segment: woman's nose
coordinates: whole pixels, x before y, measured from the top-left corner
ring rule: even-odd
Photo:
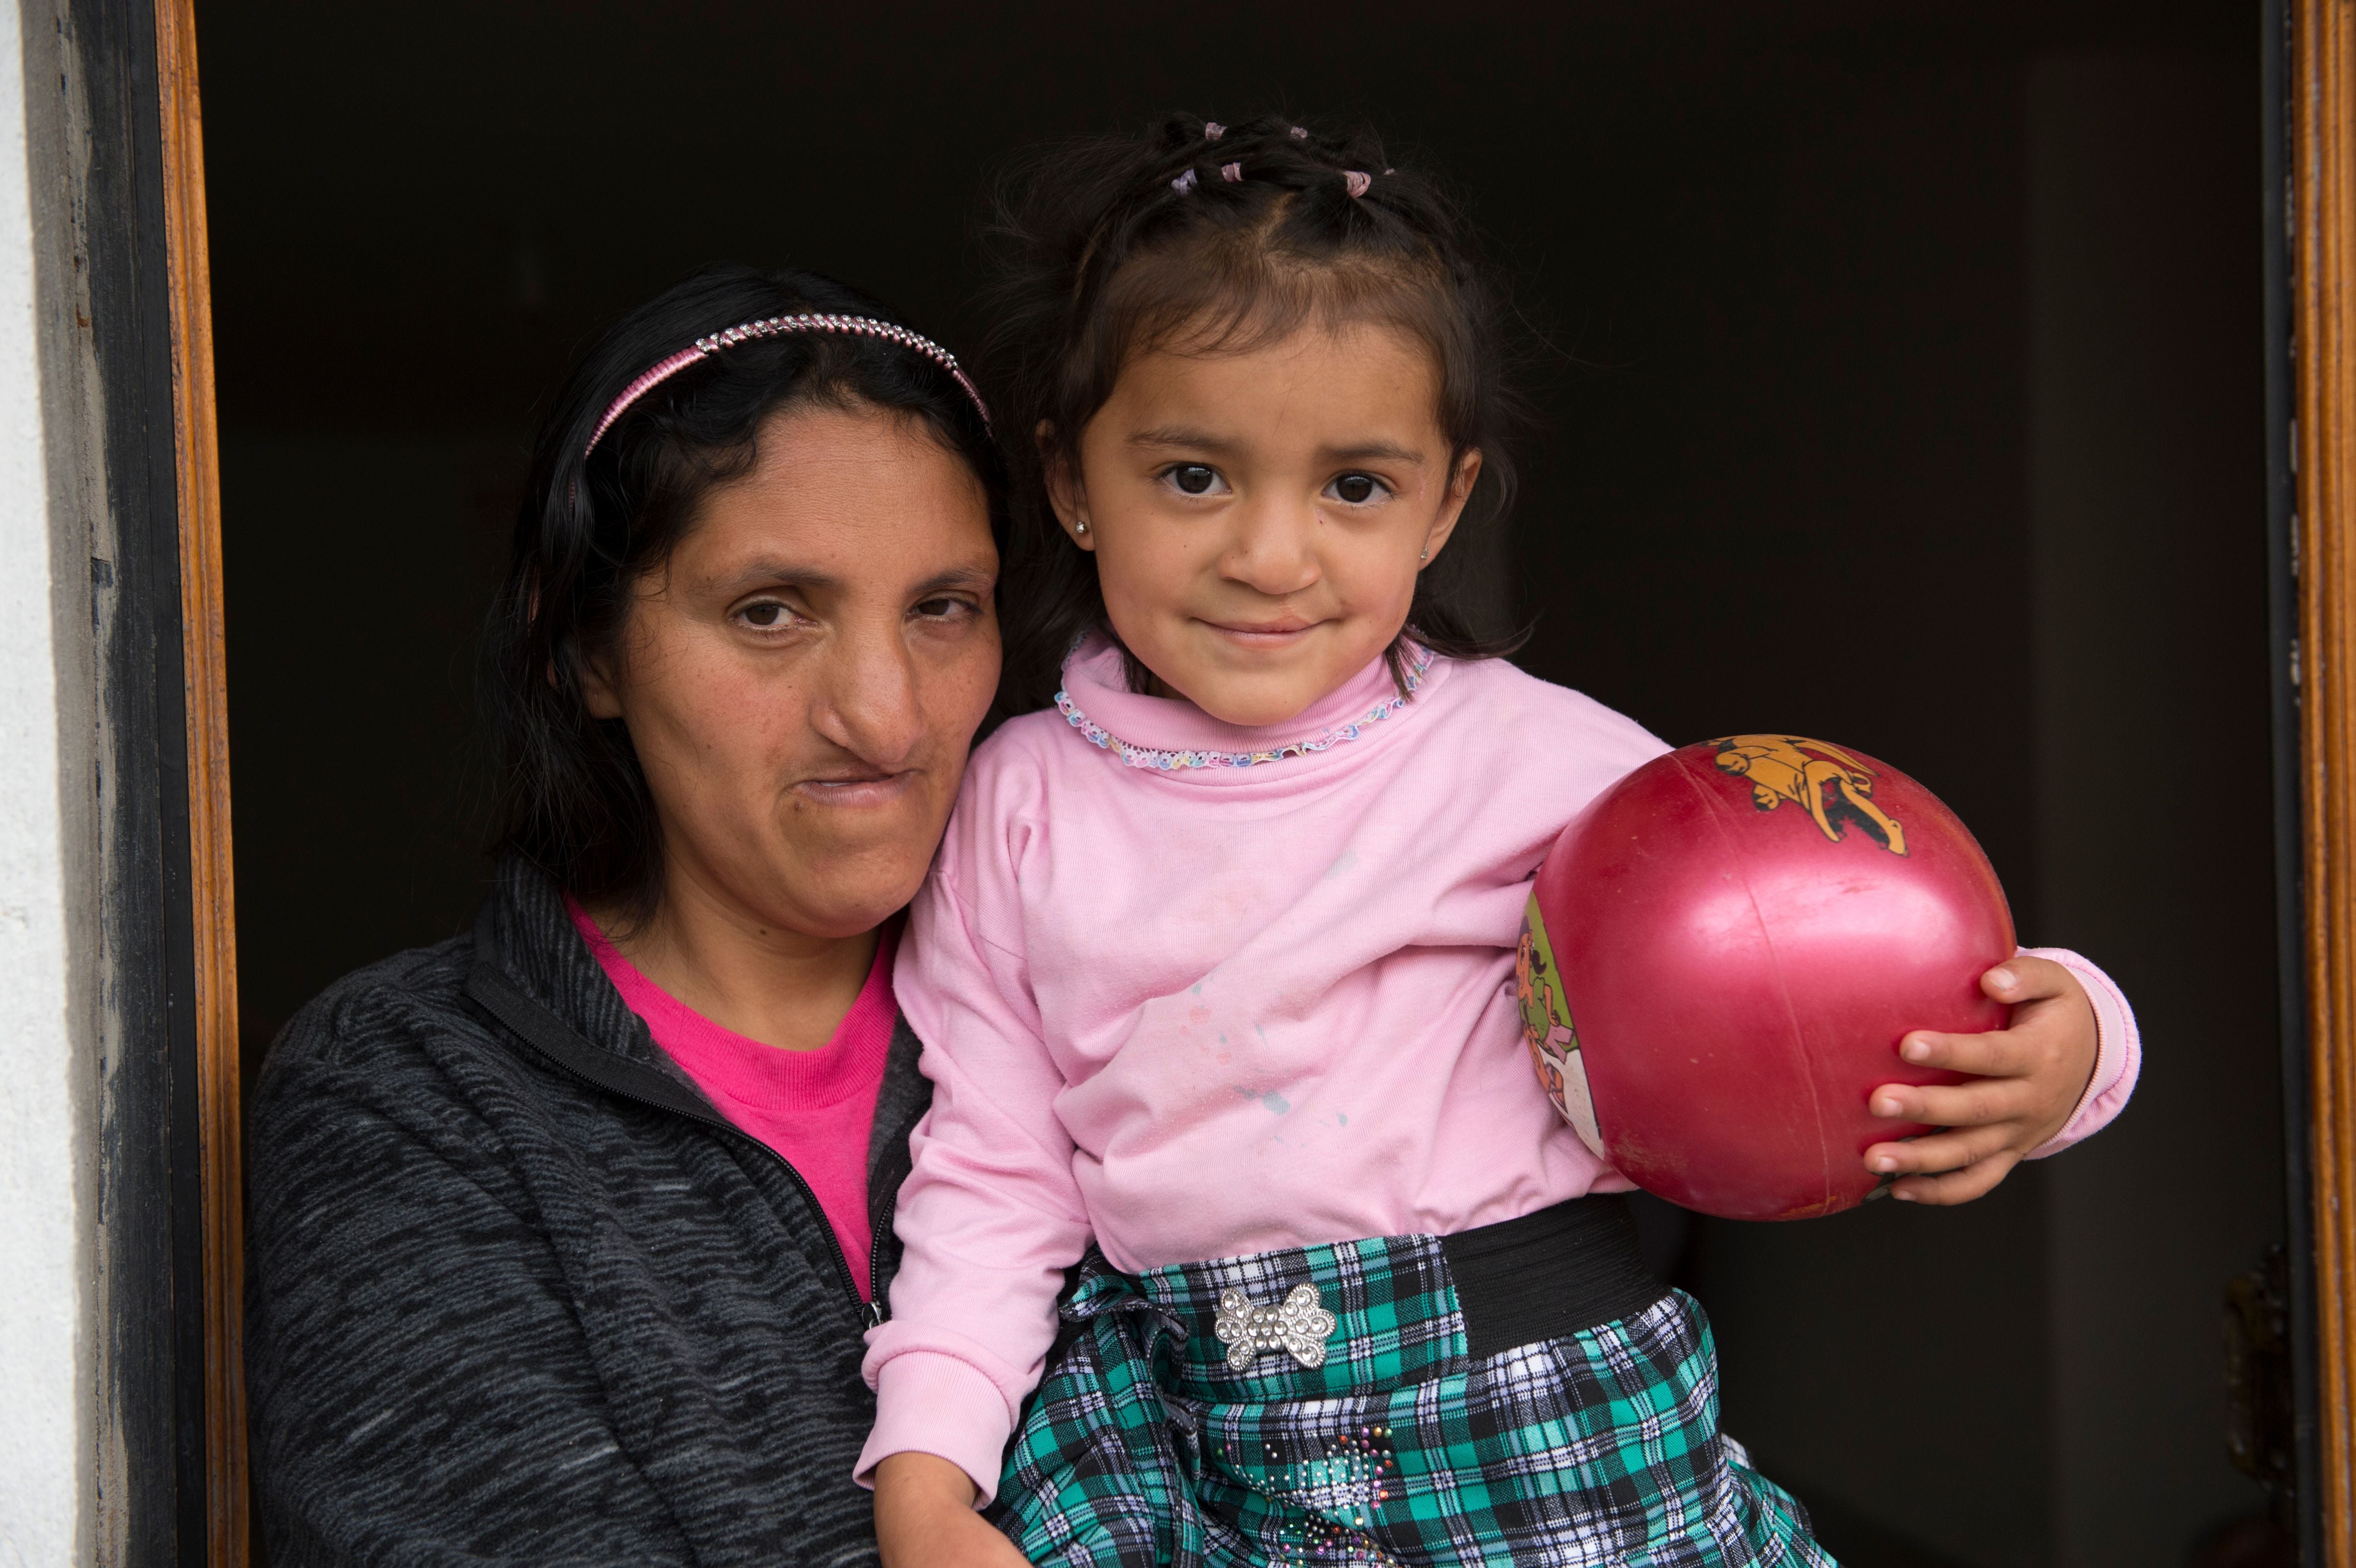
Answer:
[[[814,727],[827,739],[872,766],[891,770],[907,763],[925,733],[917,667],[896,625],[888,631],[878,628],[851,628],[839,635],[830,650],[812,716]]]
[[[1319,521],[1313,507],[1280,502],[1266,502],[1237,509],[1237,533],[1220,563],[1222,574],[1272,598],[1301,592],[1315,583],[1322,575],[1315,549]]]

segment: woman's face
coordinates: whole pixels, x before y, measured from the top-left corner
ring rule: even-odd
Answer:
[[[824,939],[865,933],[909,900],[927,869],[955,797],[972,736],[991,699],[1001,662],[991,595],[998,567],[983,488],[966,464],[915,421],[865,407],[789,410],[761,428],[754,468],[711,493],[666,566],[642,576],[614,659],[588,673],[591,712],[624,720],[649,784],[663,832],[667,900],[691,889],[759,923]]]

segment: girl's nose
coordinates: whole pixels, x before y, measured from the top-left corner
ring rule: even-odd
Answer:
[[[1280,504],[1265,504],[1238,509],[1237,533],[1219,563],[1222,575],[1272,598],[1300,592],[1316,583],[1322,575],[1315,547],[1319,521],[1312,507]]]
[[[830,645],[813,702],[812,725],[821,736],[873,767],[889,771],[906,765],[925,733],[917,668],[896,622],[891,627],[844,627]]]

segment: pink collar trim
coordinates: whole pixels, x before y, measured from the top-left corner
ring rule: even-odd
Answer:
[[[1432,675],[1434,654],[1411,641],[1406,645],[1403,695],[1386,658],[1378,658],[1280,730],[1227,725],[1188,702],[1129,691],[1119,650],[1100,635],[1091,635],[1077,645],[1066,665],[1064,688],[1055,694],[1055,707],[1083,740],[1117,754],[1127,766],[1151,771],[1246,768],[1319,752],[1361,737],[1373,726],[1400,712]]]

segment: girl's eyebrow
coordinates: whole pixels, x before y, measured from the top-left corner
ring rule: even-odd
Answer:
[[[1196,429],[1186,427],[1164,426],[1135,432],[1128,437],[1128,443],[1133,446],[1174,448],[1224,453],[1235,450],[1237,443]]]
[[[1156,427],[1134,432],[1127,438],[1130,446],[1168,448],[1221,455],[1236,451],[1240,443],[1187,427]],[[1389,442],[1376,440],[1322,449],[1320,456],[1327,462],[1339,463],[1380,461],[1419,466],[1427,461],[1421,452]]]
[[[1323,454],[1328,461],[1339,463],[1380,461],[1412,465],[1421,465],[1426,460],[1421,452],[1388,442],[1375,441],[1325,450]]]

